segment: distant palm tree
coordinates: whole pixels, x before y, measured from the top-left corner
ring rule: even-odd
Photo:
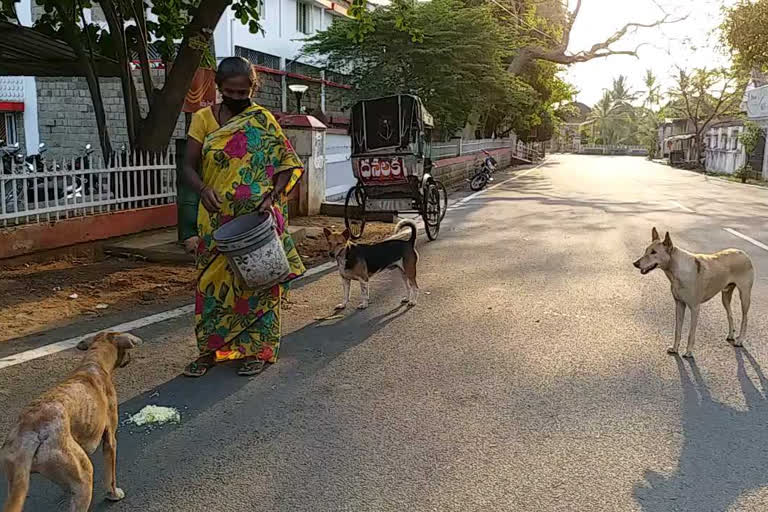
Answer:
[[[644,92],[645,100],[644,98],[643,106],[653,111],[655,106],[658,106],[661,101],[661,87],[657,82],[657,78],[652,70],[648,69],[644,78],[644,84],[646,88]]]
[[[597,126],[599,132],[604,144],[610,145],[615,143],[615,132],[616,122],[619,116],[619,110],[617,108],[610,91],[605,90],[602,97],[592,109],[587,120],[594,122]]]
[[[633,93],[627,82],[627,77],[623,75],[619,75],[618,77],[613,79],[613,84],[611,89],[609,92],[611,97],[616,104],[622,106],[631,106],[632,102],[637,100],[637,93]]]
[[[589,119],[594,122],[599,132],[604,144],[609,145],[636,143],[637,135],[636,131],[637,109],[632,105],[638,98],[638,94],[633,92],[627,81],[627,77],[622,74],[613,79],[612,88],[604,90],[602,97],[593,108]]]

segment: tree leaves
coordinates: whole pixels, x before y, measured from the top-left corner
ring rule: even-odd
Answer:
[[[545,109],[541,102],[548,102],[551,92],[565,90],[551,81],[558,68],[535,68],[541,87],[538,91],[506,72],[507,61],[511,57],[509,31],[495,18],[493,10],[486,5],[470,5],[460,0],[433,0],[429,2],[414,2],[410,0],[398,0],[385,7],[379,7],[356,18],[354,8],[350,13],[354,18],[337,20],[329,29],[310,38],[304,48],[304,52],[323,58],[329,69],[342,71],[350,75],[358,97],[373,97],[398,93],[413,93],[419,95],[435,118],[442,135],[449,136],[464,127],[471,115],[477,117],[480,129],[484,131],[490,119],[491,130],[502,124],[507,132],[509,124],[528,125],[535,121],[534,114],[541,114]],[[515,122],[508,119],[507,112],[515,117]],[[361,29],[361,22],[368,28]],[[362,4],[354,4],[355,9]]]
[[[768,30],[768,0],[758,0],[754,1],[740,0],[735,6],[724,9],[725,17],[721,26],[723,42],[732,50],[738,64],[746,70],[750,70],[754,68],[764,71],[768,70]]]

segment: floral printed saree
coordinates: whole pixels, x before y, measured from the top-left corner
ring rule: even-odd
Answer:
[[[280,318],[281,299],[289,281],[302,274],[305,269],[292,239],[286,229],[287,217],[287,201],[286,197],[303,173],[303,166],[272,114],[260,106],[252,106],[206,137],[202,148],[202,181],[217,192],[222,201],[221,210],[215,214],[199,207],[197,223],[200,240],[197,252],[198,279],[195,304],[196,334],[200,355],[215,353],[217,361],[253,357],[275,363],[278,354],[281,333]],[[239,279],[230,271],[226,257],[218,252],[212,236],[215,230],[235,217],[255,212],[261,203],[273,190],[273,176],[279,173],[291,173],[288,184],[273,203],[274,218],[292,271],[286,282],[264,291],[256,292],[244,288]]]

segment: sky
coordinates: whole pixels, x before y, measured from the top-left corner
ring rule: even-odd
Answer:
[[[626,36],[623,40],[613,45],[613,49],[633,49],[642,43],[649,43],[638,51],[639,59],[629,56],[614,56],[572,65],[564,73],[565,78],[578,89],[577,99],[591,107],[597,102],[605,89],[610,87],[613,78],[621,74],[626,75],[634,91],[642,91],[644,75],[647,69],[652,69],[665,90],[673,84],[672,76],[677,65],[685,68],[708,67],[728,64],[728,59],[719,44],[719,36],[716,30],[722,19],[721,6],[732,4],[736,0],[582,0],[582,8],[572,31],[569,49],[571,53],[590,48],[594,44],[602,41],[628,22],[652,23],[665,15],[660,6],[674,18],[689,16],[683,21],[654,28],[644,28]],[[570,0],[572,6],[576,0]]]

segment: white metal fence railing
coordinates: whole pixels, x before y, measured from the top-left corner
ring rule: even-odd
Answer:
[[[542,144],[538,143],[525,143],[519,140],[515,137],[502,139],[485,139],[471,140],[455,139],[447,143],[432,145],[432,159],[435,160],[479,153],[484,150],[488,151],[505,148],[514,148],[516,155],[527,160],[533,161],[539,159],[542,154]]]
[[[582,145],[575,149],[580,153],[601,154],[642,155],[647,155],[648,151],[645,146],[633,145]]]
[[[433,144],[431,154],[433,160],[439,160],[439,159],[455,157],[461,155],[461,139],[456,139],[442,144]]]
[[[516,138],[508,138],[504,139],[485,139],[471,140],[455,139],[443,144],[433,144],[432,149],[432,156],[433,160],[438,160],[444,158],[448,158],[477,153],[483,150],[491,150],[514,146],[516,142]]]
[[[67,218],[175,203],[177,194],[175,156],[170,153],[159,154],[149,153],[117,153],[107,161],[100,157],[86,156],[63,160],[24,161],[0,147],[0,227],[23,224],[49,222]]]

